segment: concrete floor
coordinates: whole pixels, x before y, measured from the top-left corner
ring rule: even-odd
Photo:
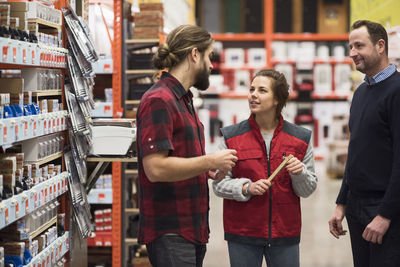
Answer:
[[[333,237],[329,232],[328,221],[332,214],[335,206],[335,200],[341,184],[341,180],[328,178],[325,173],[325,166],[323,161],[316,161],[316,170],[319,181],[317,190],[307,199],[302,199],[302,233],[300,247],[300,259],[302,267],[348,267],[353,266],[352,261],[350,242],[349,235],[342,237],[338,240]],[[222,211],[222,200],[214,195],[210,186],[210,226],[211,234],[203,266],[206,267],[226,267],[230,266],[226,242],[223,238]],[[348,229],[344,219],[345,229]],[[265,261],[263,266],[266,266]]]

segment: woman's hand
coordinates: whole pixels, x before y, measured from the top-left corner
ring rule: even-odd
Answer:
[[[295,157],[292,157],[288,162],[286,166],[287,171],[291,174],[298,174],[302,173],[303,169],[303,165],[301,161]]]
[[[250,184],[250,188],[249,187],[248,192],[252,195],[262,195],[268,190],[271,185],[271,182],[265,179],[261,179],[257,181]],[[249,185],[249,184],[245,184],[243,190],[244,188],[247,193],[247,188]]]

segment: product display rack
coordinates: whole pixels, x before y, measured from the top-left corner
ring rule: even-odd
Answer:
[[[263,21],[264,29],[264,33],[221,33],[211,34],[214,40],[224,42],[247,42],[262,41],[267,54],[267,68],[273,68],[276,64],[281,63],[296,64],[292,61],[282,61],[274,59],[272,53],[272,42],[277,41],[348,41],[349,34],[331,34],[309,33],[274,33],[274,0],[264,0],[264,23]],[[347,97],[339,96],[333,94],[326,96],[319,96],[315,94],[311,96],[312,100],[336,100],[340,101],[348,99]],[[328,63],[333,64],[341,63],[348,64],[353,64],[352,60],[346,57],[342,62],[331,59],[327,60],[329,61],[314,60],[314,64]],[[228,70],[228,71],[237,70],[251,70],[262,69],[260,68],[245,67],[237,68],[232,68],[223,66],[219,66],[221,71]],[[234,93],[223,93],[218,96],[220,98],[247,98],[247,96],[238,94],[236,97]],[[297,94],[291,94],[290,99],[296,100]]]
[[[56,200],[60,203],[57,214],[65,213],[65,233],[57,238],[37,255],[33,257],[27,266],[54,266],[60,259],[64,258],[65,266],[69,266],[70,259],[69,254],[71,238],[69,234],[70,223],[69,200],[68,194],[67,179],[70,174],[65,171],[63,152],[57,152],[33,162],[29,162],[25,159],[24,163],[33,163],[42,166],[51,162],[61,162],[61,173],[41,182],[26,190],[7,199],[0,200],[0,230],[11,225],[20,219],[32,214],[38,210],[48,207],[52,201]],[[67,52],[66,48],[52,47],[40,44],[21,41],[0,37],[0,69],[22,70],[26,68],[59,69],[64,75],[66,71],[66,56]],[[55,133],[61,133],[65,137],[67,111],[63,111],[3,119],[0,119],[0,144],[2,153],[7,153],[8,149],[22,145],[26,142]],[[65,108],[65,102],[62,90],[32,91],[32,99],[36,104],[39,98],[54,97],[60,100]],[[34,238],[42,234],[51,227],[59,224],[56,216],[29,233],[29,238]],[[64,30],[64,26],[40,19],[29,20],[41,24],[39,28],[48,27],[60,31]],[[55,8],[59,9],[67,4],[65,0],[60,0],[55,3]]]

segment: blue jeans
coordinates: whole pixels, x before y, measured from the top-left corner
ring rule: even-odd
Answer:
[[[299,244],[283,246],[275,246],[267,247],[269,246],[252,245],[243,243],[228,241],[228,245],[230,261],[231,267],[262,267],[262,261],[264,256],[268,267],[300,267],[299,258]]]
[[[206,251],[206,245],[202,244],[195,244],[188,241],[179,235],[173,234],[168,234],[162,236],[158,238],[152,242],[146,245],[150,261],[153,267],[202,267],[204,258]]]

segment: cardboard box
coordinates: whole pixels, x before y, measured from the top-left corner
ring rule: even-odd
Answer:
[[[158,11],[162,13],[164,12],[164,8],[162,3],[140,3],[139,6],[140,11]]]
[[[17,17],[10,17],[10,27],[14,29],[19,29],[19,18]]]
[[[324,0],[318,0],[318,33],[329,34],[343,34],[347,33],[349,29],[348,20],[349,13],[348,6],[348,0],[342,0],[340,4],[324,4]]]
[[[0,78],[0,85],[1,83],[0,89],[0,93],[8,93],[21,94],[23,93],[24,83],[24,79],[20,78]]]
[[[163,27],[163,20],[162,13],[158,11],[145,11],[143,12],[135,13],[134,15],[134,19],[135,27],[140,26],[146,27],[151,26],[158,26]]]
[[[159,33],[162,32],[162,28],[158,26],[144,27],[138,26],[133,28],[133,39],[155,39],[159,38]]]

